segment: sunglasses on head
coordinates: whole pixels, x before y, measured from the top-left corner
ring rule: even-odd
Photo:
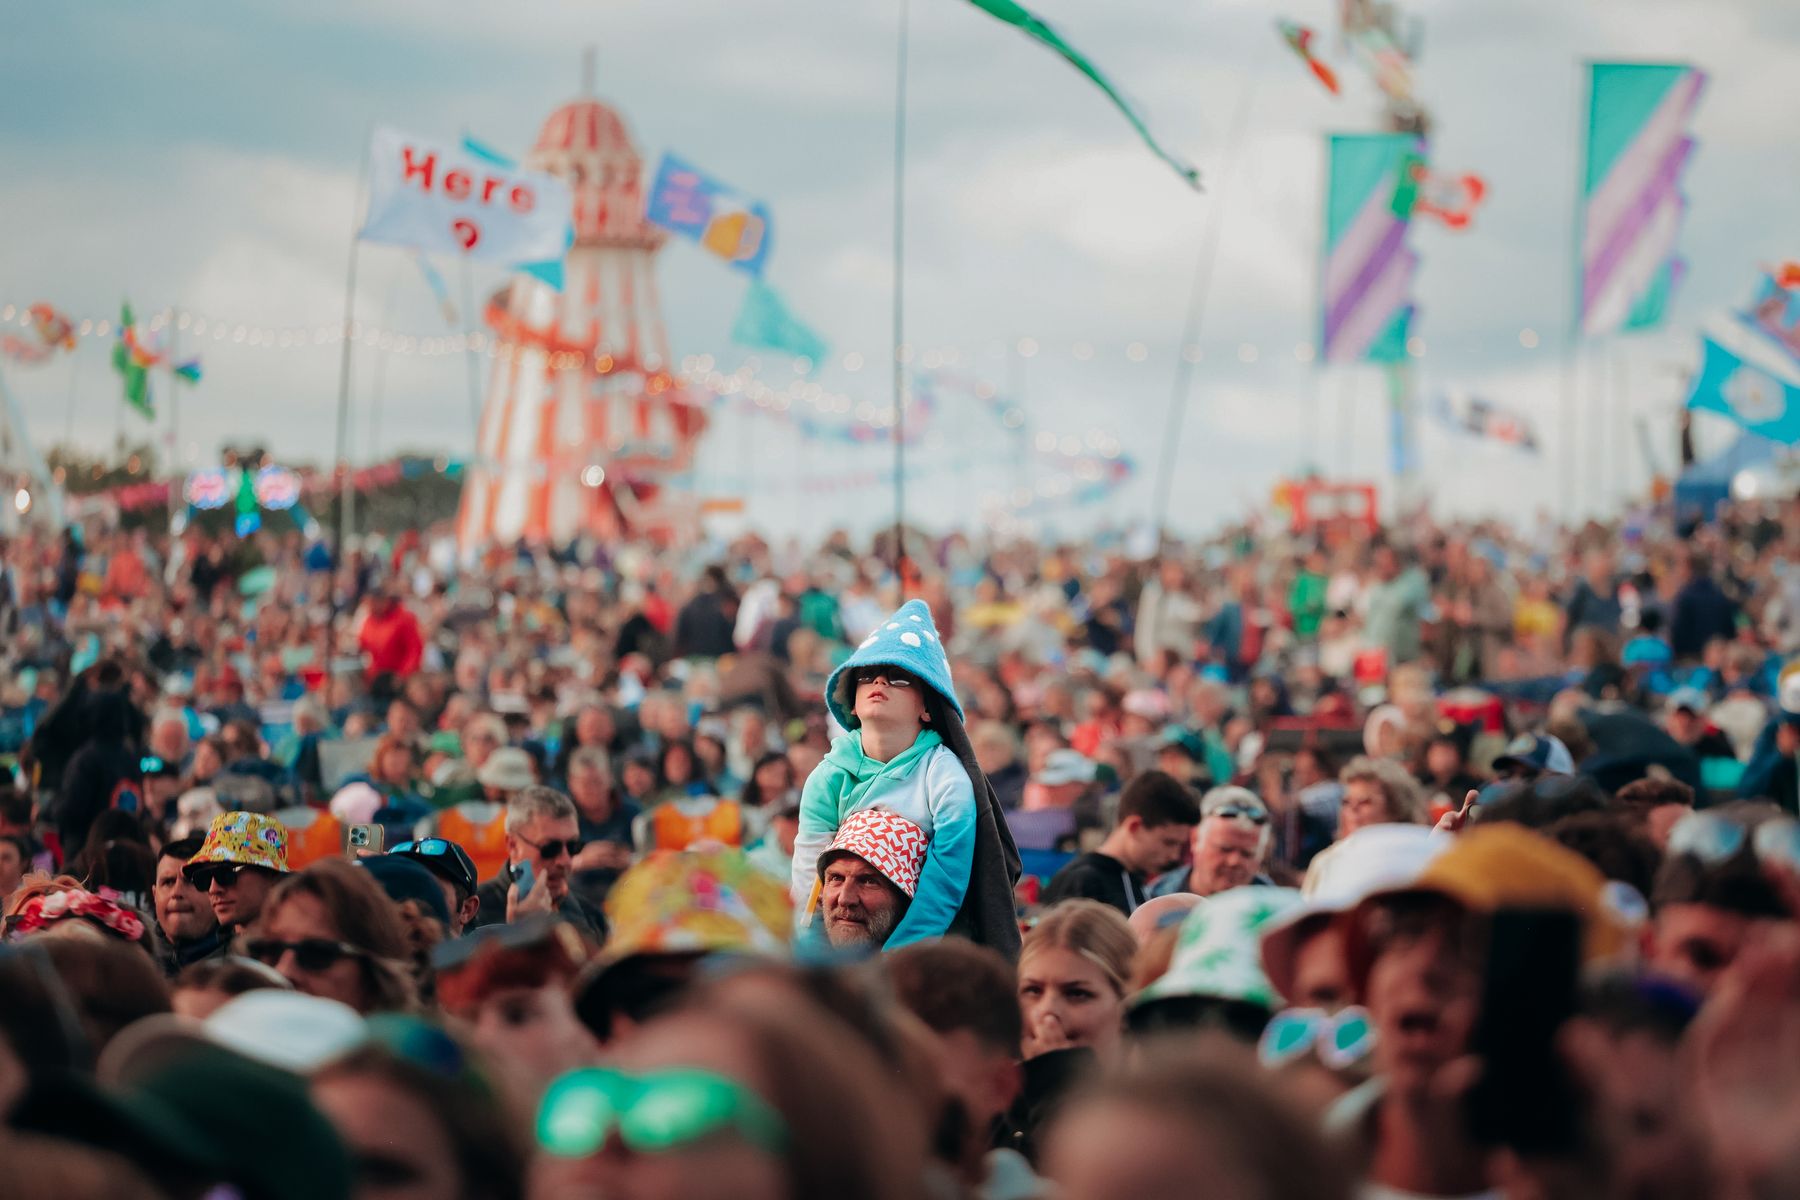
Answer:
[[[521,842],[534,848],[543,859],[552,860],[562,857],[565,853],[572,858],[580,853],[585,845],[585,840],[579,837],[567,839],[554,839],[541,843],[532,842],[522,836],[516,835]]]
[[[1311,1051],[1328,1069],[1345,1070],[1367,1058],[1375,1042],[1375,1027],[1367,1010],[1360,1007],[1349,1007],[1333,1014],[1312,1008],[1290,1009],[1276,1014],[1265,1028],[1257,1049],[1259,1059],[1266,1068],[1277,1068],[1298,1060]]]
[[[597,1152],[615,1135],[629,1151],[648,1154],[678,1150],[711,1135],[729,1132],[763,1151],[777,1155],[786,1147],[788,1132],[782,1119],[767,1103],[734,1080],[702,1070],[674,1069],[637,1075],[592,1067],[567,1074],[550,1086],[540,1107],[537,1123],[537,1141],[549,1154],[577,1159]]]
[[[915,681],[908,676],[895,671],[891,672],[884,669],[871,669],[856,672],[853,677],[856,685],[860,686],[880,681],[885,682],[888,686],[899,689],[914,687]]]
[[[1697,810],[1682,817],[1670,832],[1668,853],[1690,855],[1709,865],[1716,865],[1734,857],[1748,847],[1760,863],[1800,873],[1800,823],[1789,817],[1777,817],[1752,825],[1720,813]]]
[[[1269,819],[1266,810],[1235,804],[1227,804],[1215,809],[1210,816],[1232,820],[1243,821],[1260,826],[1267,823]]]
[[[451,881],[469,893],[473,893],[476,884],[474,867],[466,852],[457,844],[445,839],[434,837],[400,842],[389,849],[390,854],[419,858],[441,860],[449,864],[458,878]]]
[[[288,951],[292,951],[299,969],[311,972],[324,971],[345,958],[363,958],[367,955],[362,949],[344,942],[321,938],[308,938],[290,942],[271,938],[256,938],[246,943],[246,951],[250,957],[271,967],[276,966]]]

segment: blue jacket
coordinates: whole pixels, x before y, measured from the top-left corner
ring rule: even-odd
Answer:
[[[1800,765],[1794,757],[1782,754],[1776,744],[1777,729],[1786,718],[1778,716],[1768,722],[1758,736],[1738,785],[1737,794],[1743,798],[1765,798],[1773,801],[1790,814],[1800,813]]]

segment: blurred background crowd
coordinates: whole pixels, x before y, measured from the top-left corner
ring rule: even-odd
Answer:
[[[1405,522],[1305,536],[1250,524],[1203,543],[1147,547],[1105,534],[1067,545],[911,537],[899,571],[890,537],[773,546],[751,536],[680,552],[645,543],[502,548],[471,564],[431,533],[367,538],[343,560],[294,536],[19,535],[3,550],[0,877],[7,943],[0,951],[0,1195],[819,1197],[848,1186],[885,1195],[1135,1197],[1210,1194],[1253,1196],[1671,1196],[1792,1194],[1800,1113],[1800,829],[1794,824],[1800,711],[1800,512],[1769,501],[1680,528],[1658,511],[1576,529]],[[975,754],[1019,852],[1020,960],[950,938],[866,958],[793,934],[788,888],[803,785],[842,733],[823,702],[827,677],[909,596],[924,600],[942,636]]]

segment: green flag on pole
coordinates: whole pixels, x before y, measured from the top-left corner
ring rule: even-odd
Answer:
[[[148,387],[148,368],[137,360],[132,347],[132,341],[135,336],[133,311],[128,301],[122,304],[117,338],[113,348],[112,365],[122,378],[124,400],[148,420],[154,420],[155,414]]]
[[[1193,188],[1200,189],[1199,173],[1195,167],[1162,147],[1151,133],[1144,119],[1106,76],[1084,55],[1065,41],[1058,32],[1038,16],[1012,0],[969,0],[973,5],[999,20],[1019,28],[1060,55],[1085,75],[1104,92],[1130,123],[1150,150],[1171,167]]]

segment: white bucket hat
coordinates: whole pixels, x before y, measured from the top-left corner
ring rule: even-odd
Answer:
[[[1294,956],[1302,940],[1302,927],[1314,918],[1327,917],[1350,910],[1368,895],[1410,883],[1436,856],[1451,845],[1454,838],[1436,835],[1424,826],[1405,824],[1380,824],[1362,828],[1333,846],[1322,861],[1311,893],[1298,905],[1271,922],[1262,932],[1261,956],[1264,973],[1277,990],[1292,1002]]]

